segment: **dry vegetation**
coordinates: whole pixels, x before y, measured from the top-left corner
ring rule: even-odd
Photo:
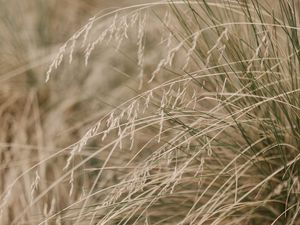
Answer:
[[[1,225],[34,224],[73,224],[77,225],[128,224],[187,224],[300,225],[300,82],[299,78],[300,66],[300,0],[294,0],[230,0],[216,1],[200,0],[159,2],[149,1],[132,2],[32,0],[28,1],[1,1],[0,40],[0,83],[0,219]]]

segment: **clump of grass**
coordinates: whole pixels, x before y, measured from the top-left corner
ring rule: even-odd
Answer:
[[[133,68],[124,67],[122,73],[131,78],[136,95],[109,111],[90,127],[78,142],[36,164],[34,168],[42,166],[47,159],[64,159],[64,167],[54,181],[32,198],[32,202],[12,223],[34,220],[29,210],[59,186],[67,187],[71,201],[62,207],[54,206],[46,209],[44,214],[36,219],[37,223],[78,224],[294,224],[300,223],[299,178],[300,137],[299,70],[300,55],[299,34],[299,1],[250,1],[225,1],[220,2],[196,1],[172,1],[168,4],[161,2],[144,4],[116,10],[103,15],[96,15],[61,47],[49,68],[46,80],[51,80],[51,73],[66,60],[72,63],[74,52],[83,48],[84,61],[87,66],[96,62],[91,53],[101,45],[114,46],[118,53],[125,54],[124,49],[135,55],[126,57],[134,62]],[[36,174],[32,182],[32,193],[41,178]],[[11,187],[1,197],[2,201],[9,198]],[[160,38],[152,36],[160,31]]]

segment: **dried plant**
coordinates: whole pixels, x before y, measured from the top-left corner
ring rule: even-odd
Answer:
[[[64,74],[57,74],[60,69],[82,63],[87,68],[103,68],[105,64],[116,65],[110,73],[100,73],[92,82],[100,82],[115,73],[123,74],[129,79],[105,90],[119,97],[120,101],[108,102],[115,107],[97,111],[90,121],[95,121],[77,141],[68,147],[48,153],[39,148],[41,156],[29,167],[5,186],[1,198],[0,208],[5,222],[12,224],[214,224],[221,224],[300,224],[299,182],[300,134],[299,70],[300,66],[299,19],[300,2],[296,0],[284,1],[257,1],[227,0],[219,1],[190,1],[153,2],[130,6],[95,15],[60,47],[46,73],[47,85],[55,85],[55,79],[63,79]],[[8,216],[16,198],[23,203],[18,215]],[[122,88],[126,85],[130,86],[134,94]],[[84,122],[86,115],[81,114],[77,119]],[[28,105],[28,114],[34,101],[30,99]],[[19,197],[11,197],[17,191],[22,192]],[[17,172],[16,168],[9,168],[10,173]],[[66,62],[72,64],[62,66]],[[98,94],[90,91],[90,95]]]

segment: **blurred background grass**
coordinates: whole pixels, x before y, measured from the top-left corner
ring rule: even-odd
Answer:
[[[99,93],[111,95],[106,91],[121,82],[107,76],[105,80],[97,81],[99,79],[99,71],[93,70],[93,65],[86,69],[82,59],[73,64],[71,68],[62,68],[55,71],[54,79],[48,84],[45,83],[45,72],[58,48],[77,30],[86,23],[88,19],[101,10],[132,4],[134,1],[98,1],[94,0],[84,1],[85,0],[73,1],[65,0],[61,1],[49,0],[17,1],[1,1],[1,22],[0,43],[1,47],[0,60],[1,77],[0,75],[2,101],[10,99],[14,96],[21,99],[24,106],[29,95],[35,96],[37,106],[41,112],[42,122],[44,123],[47,117],[45,113],[50,114],[51,111],[56,111],[61,107],[65,108],[57,112],[54,117],[56,121],[64,120],[56,123],[60,127],[68,121],[71,123],[68,126],[58,130],[66,130],[78,118],[73,113],[80,111],[79,113],[90,112],[90,107],[99,107],[107,104],[102,102]],[[49,122],[50,126],[44,127],[43,131],[54,129],[55,122]],[[84,102],[86,107],[79,107],[80,102]],[[97,85],[94,87],[86,88],[86,85]],[[98,74],[95,78],[90,78],[94,73]],[[58,131],[52,131],[55,136]],[[19,108],[22,105],[17,104]],[[66,140],[64,136],[62,139]]]
[[[77,141],[91,124],[101,115],[116,104],[129,96],[133,92],[125,83],[132,82],[129,78],[118,73],[110,73],[120,67],[125,67],[120,61],[113,62],[109,65],[105,63],[111,54],[103,49],[95,51],[98,57],[102,58],[103,66],[90,63],[88,68],[84,66],[84,60],[79,57],[75,57],[73,65],[60,68],[53,72],[53,79],[45,84],[45,75],[53,56],[61,45],[92,16],[101,11],[132,4],[137,1],[75,0],[35,0],[25,1],[13,0],[9,1],[1,0],[0,15],[0,135],[0,195],[4,192],[15,179],[32,166],[61,149]],[[27,202],[25,195],[21,195],[17,193],[30,193],[33,174],[23,175],[17,187],[16,186],[1,219],[1,225],[10,224],[22,210],[26,208]],[[47,187],[59,176],[59,172],[65,165],[65,159],[54,159],[42,165],[39,173],[43,180],[43,188]],[[51,199],[54,195],[62,209],[73,201],[67,195],[69,187],[61,186],[60,191],[56,190],[41,202],[51,205]],[[44,204],[32,210],[34,215],[42,215]],[[126,96],[122,95],[122,89],[126,89]],[[27,220],[35,223],[33,217]],[[109,70],[109,76],[105,76]],[[79,198],[75,194],[74,199]]]

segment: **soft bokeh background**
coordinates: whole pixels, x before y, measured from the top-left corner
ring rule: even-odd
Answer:
[[[64,66],[54,71],[49,82],[45,83],[45,75],[48,67],[54,55],[60,46],[95,14],[99,12],[133,4],[135,1],[77,0],[35,0],[25,1],[13,0],[9,1],[1,0],[0,7],[0,145],[0,194],[4,193],[18,176],[40,161],[67,146],[79,140],[89,126],[108,110],[134,93],[130,86],[133,82],[131,78],[115,71],[123,70],[128,60],[123,58],[110,59],[115,53],[108,48],[104,48],[95,50],[95,57],[91,59],[88,67],[85,66],[82,56],[74,57],[74,62],[69,66]],[[10,224],[28,204],[33,182],[35,178],[34,172],[30,172],[20,178],[12,191],[12,197],[8,201],[8,206],[4,211],[1,225]],[[54,159],[38,168],[42,183],[44,189],[60,176],[60,172],[65,164],[65,159]],[[63,208],[73,201],[68,195],[69,187],[64,186],[53,192],[53,198],[49,195],[37,208],[32,209],[33,214],[38,217],[44,214],[42,209],[50,205],[53,199]],[[31,224],[35,224],[34,217],[30,217]],[[26,198],[24,193],[29,193]],[[78,190],[82,188],[80,183]],[[75,194],[74,199],[79,198]]]

